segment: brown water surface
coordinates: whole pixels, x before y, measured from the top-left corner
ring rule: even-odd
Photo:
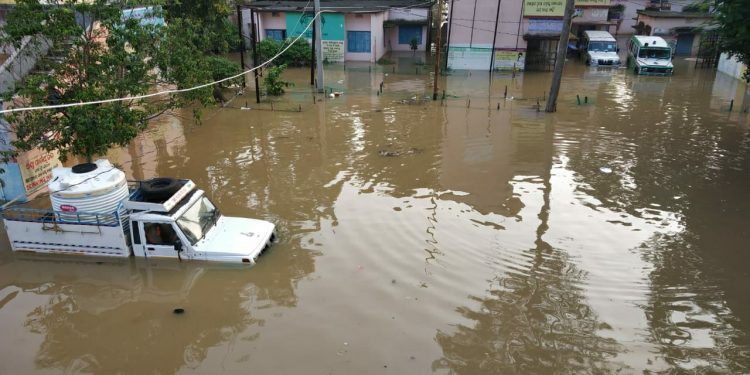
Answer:
[[[258,217],[277,223],[280,242],[250,270],[197,262],[93,259],[12,254],[3,240],[0,269],[0,374],[47,373],[101,373],[413,374],[750,373],[750,259],[749,240],[750,136],[743,85],[709,71],[695,70],[691,61],[680,61],[674,77],[637,77],[624,70],[595,70],[577,64],[567,66],[557,114],[536,111],[537,96],[543,107],[550,74],[529,72],[516,76],[458,72],[445,78],[446,101],[423,100],[431,89],[430,76],[408,68],[355,66],[331,67],[325,78],[342,96],[313,104],[305,69],[287,72],[296,85],[283,99],[257,107],[251,90],[222,109],[205,111],[202,125],[193,123],[189,110],[161,120],[129,146],[108,155],[134,179],[171,175],[195,180],[227,215]],[[727,112],[730,99],[735,98],[734,112]],[[382,80],[385,93],[376,94]]]

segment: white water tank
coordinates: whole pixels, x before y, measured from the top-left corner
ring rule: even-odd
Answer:
[[[52,172],[52,180],[48,183],[53,211],[60,211],[59,220],[85,221],[96,220],[94,215],[80,215],[81,212],[111,214],[115,212],[122,201],[128,198],[129,194],[125,173],[115,167],[108,160],[100,159],[94,163],[80,164],[71,168],[55,168]]]

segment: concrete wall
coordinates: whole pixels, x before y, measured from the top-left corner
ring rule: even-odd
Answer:
[[[399,44],[399,26],[397,25],[386,29],[386,37],[389,50],[394,51],[411,51],[411,48],[409,44]],[[422,26],[421,30],[422,36],[421,42],[418,46],[417,51],[425,51],[426,47],[427,37],[427,26]]]
[[[383,22],[385,21],[386,16],[385,12],[371,14],[371,23],[370,27],[371,29],[372,47],[371,45],[372,56],[371,61],[374,62],[381,58],[385,53],[387,48],[385,44],[386,38],[384,34]]]
[[[718,67],[718,71],[739,80],[744,80],[743,75],[748,69],[744,64],[740,62],[734,57],[729,57],[729,55],[723,52],[720,57]]]
[[[452,17],[449,27],[450,43],[448,54],[448,67],[452,69],[467,69],[484,70],[489,69],[492,60],[493,50],[518,51],[526,51],[526,42],[522,36],[526,28],[522,27],[519,33],[519,22],[523,22],[522,13],[522,1],[500,1],[500,15],[498,20],[498,2],[494,0],[453,0]],[[497,33],[495,38],[496,18],[497,20]],[[493,47],[493,38],[495,42]]]
[[[287,30],[286,17],[285,12],[277,12],[275,17],[272,12],[263,12],[259,14],[259,21],[261,25],[260,40],[266,39],[265,32],[266,29],[276,29]]]
[[[25,37],[19,49],[14,51],[12,55],[0,66],[0,93],[5,93],[14,91],[16,82],[26,76],[35,66],[39,58],[46,55],[51,46],[50,42],[45,39],[39,38]]]
[[[427,21],[429,14],[429,9],[425,8],[408,8],[406,9],[400,8],[396,9],[389,9],[386,13],[386,20],[396,20],[419,21]]]
[[[371,31],[371,43],[373,34],[371,28],[372,27],[371,20],[371,16],[368,12],[364,14],[358,14],[362,17],[357,17],[357,14],[345,14],[345,32],[352,31]],[[348,34],[345,38],[345,60],[350,61],[373,61],[372,57],[373,53],[352,53],[348,52]],[[374,51],[374,46],[371,45],[371,51]],[[382,29],[382,22],[381,24],[381,31]]]
[[[636,19],[637,17],[637,10],[641,10],[645,9],[644,4],[648,4],[648,0],[611,0],[611,5],[624,4],[624,10],[622,20],[619,26],[616,30],[617,35],[621,34],[630,35],[634,34],[634,27],[637,23]],[[677,1],[670,2],[672,11],[681,11],[685,5],[692,3],[689,1]]]

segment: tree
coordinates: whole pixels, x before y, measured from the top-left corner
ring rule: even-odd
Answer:
[[[723,0],[718,2],[716,9],[716,18],[715,22],[720,39],[720,46],[721,50],[735,57],[746,66],[750,67],[750,25],[747,21],[750,17],[750,8],[745,0]],[[744,78],[750,83],[750,70],[746,70]]]
[[[34,106],[59,103],[72,103],[135,96],[170,87],[185,88],[211,81],[214,66],[204,52],[212,41],[201,30],[202,24],[193,20],[173,18],[168,25],[151,24],[122,16],[129,3],[124,0],[65,0],[51,4],[44,0],[17,0],[15,8],[8,16],[4,31],[3,42],[18,46],[24,37],[29,36],[52,43],[56,58],[49,58],[39,65],[43,72],[30,75],[17,85],[17,94]],[[111,147],[125,145],[146,128],[148,121],[171,109],[196,102],[205,105],[213,103],[211,87],[175,95],[163,96],[142,100],[132,100],[51,110],[28,111],[8,116],[8,121],[15,125],[16,139],[14,146],[19,150],[38,148],[46,150],[58,150],[63,161],[70,155],[78,155],[90,160],[96,155],[104,154]],[[154,7],[152,15],[161,16],[160,8]]]
[[[266,86],[268,95],[275,96],[279,96],[285,93],[284,89],[293,84],[281,79],[281,75],[287,67],[284,63],[283,65],[275,66],[269,68],[264,79]]]

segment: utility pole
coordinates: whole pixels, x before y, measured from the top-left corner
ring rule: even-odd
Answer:
[[[245,39],[242,31],[243,23],[242,10],[240,5],[236,5],[236,9],[238,20],[238,30],[240,43],[239,45],[240,49],[240,53],[241,67],[242,71],[245,71],[246,67],[244,58],[245,52]],[[246,78],[243,74],[243,80],[242,84],[243,88],[246,87]]]
[[[438,79],[440,74],[441,50],[441,42],[442,44],[441,36],[442,16],[443,4],[443,0],[438,0],[438,7],[436,29],[436,52],[434,64],[434,71],[433,94],[433,100],[437,100],[438,92]]]
[[[314,16],[315,18],[314,23],[316,31],[314,40],[316,53],[316,66],[317,72],[316,87],[316,91],[320,93],[324,91],[323,57],[322,54],[322,37],[323,31],[321,23],[322,14],[320,13],[320,0],[314,0]]]
[[[251,8],[251,26],[252,30],[251,34],[252,38],[253,59],[253,63],[254,71],[254,76],[256,96],[256,103],[260,103],[260,90],[258,77],[259,73],[257,68],[259,64],[258,60],[257,47],[257,39],[258,33],[256,28],[255,19],[256,14],[253,8]]]
[[[574,0],[566,0],[566,4],[563,19],[563,23],[560,38],[558,45],[552,80],[548,99],[545,110],[547,112],[555,112],[557,99],[560,86],[563,69],[567,52],[567,47],[571,26],[572,16],[574,12]]]
[[[317,34],[315,24],[313,21],[312,32],[312,44],[310,60],[310,84],[313,85],[315,84],[315,78],[316,58],[316,47],[315,49],[316,44],[315,42]]]

